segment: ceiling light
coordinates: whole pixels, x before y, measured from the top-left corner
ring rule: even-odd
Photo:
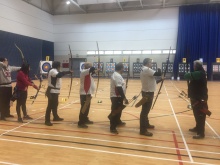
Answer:
[[[69,5],[70,3],[70,1],[66,1],[66,4]]]

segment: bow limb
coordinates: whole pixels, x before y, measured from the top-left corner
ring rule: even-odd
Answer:
[[[186,66],[186,70],[187,74],[189,71],[188,66],[189,68],[190,57],[189,50],[187,48],[187,53]],[[187,78],[187,87],[189,87],[189,80]]]
[[[71,71],[71,79],[69,92],[68,99],[69,99],[72,87],[73,75],[73,73]],[[72,57],[70,58],[71,62],[70,65],[71,63],[70,70],[72,71],[73,70],[72,65],[72,59],[73,59],[71,49],[69,44],[70,57]]]
[[[41,74],[40,76],[40,80],[39,78],[40,83],[37,91],[35,95],[34,94],[34,98],[31,104],[32,106],[35,101],[41,88],[43,79]],[[35,74],[35,76],[36,76],[36,75]]]
[[[95,98],[98,90],[99,83],[99,79],[100,75],[99,77],[100,64],[100,60],[99,47],[98,42],[96,42],[98,53],[98,74],[97,72],[98,76],[97,85],[95,95]]]
[[[171,52],[171,48],[170,46],[169,54],[167,60],[166,67],[163,75],[162,78],[161,84],[155,99],[151,109],[153,109],[154,106],[156,102],[162,88],[165,77],[168,69],[169,60]]]
[[[23,63],[25,63],[25,59],[22,51],[15,43],[15,47],[19,50]]]
[[[126,83],[126,90],[128,86],[128,82],[130,75],[130,54],[128,57],[128,69]]]

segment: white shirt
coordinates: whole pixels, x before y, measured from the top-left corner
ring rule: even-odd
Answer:
[[[118,94],[120,93],[116,93],[116,87],[122,87],[124,94],[126,93],[126,85],[124,80],[122,76],[118,72],[114,72],[111,77],[110,90],[110,97],[122,97]]]
[[[142,91],[145,92],[155,92],[156,90],[156,80],[154,76],[153,76],[155,72],[155,71],[148,67],[144,66],[143,65],[141,72],[140,71],[140,76],[142,87]]]
[[[51,78],[52,77],[54,77],[54,79],[59,72],[58,73],[57,69],[51,69],[48,74],[48,86],[55,88],[59,88],[57,89],[52,89],[51,88],[50,93],[60,93],[61,83],[62,83],[61,78],[57,78],[56,81],[55,87],[53,84],[50,83],[52,83]]]
[[[93,77],[92,78],[91,73],[89,73],[90,68],[88,69],[83,69],[80,74],[80,95],[93,94],[94,94],[95,90],[95,85]],[[88,90],[87,92],[86,94],[86,90]],[[87,87],[88,89],[85,88]]]

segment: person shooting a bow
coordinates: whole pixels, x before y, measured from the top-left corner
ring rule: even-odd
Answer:
[[[149,122],[148,115],[150,111],[152,104],[154,96],[154,92],[156,91],[156,84],[162,81],[163,77],[161,80],[156,81],[155,76],[161,76],[161,70],[159,67],[157,72],[152,69],[152,59],[148,58],[145,58],[143,61],[143,66],[140,73],[140,78],[142,86],[142,97],[147,97],[147,101],[142,105],[142,109],[140,115],[140,135],[150,136],[154,135],[146,129],[151,128],[152,130],[155,126],[150,124]]]

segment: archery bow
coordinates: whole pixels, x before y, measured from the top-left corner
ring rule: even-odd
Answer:
[[[189,62],[190,58],[189,60],[190,56],[189,51],[187,48],[187,53],[186,66],[186,70],[187,74],[189,71],[188,67],[189,69]],[[187,87],[189,87],[189,80],[187,78]],[[188,92],[187,91],[187,93],[188,93]]]
[[[19,50],[23,63],[25,63],[26,62],[22,51],[15,43],[15,47]]]
[[[98,90],[99,82],[99,73],[100,65],[100,61],[99,48],[97,40],[96,42],[98,53],[98,71],[97,75],[98,75],[97,85],[95,95],[95,98]]]
[[[127,73],[126,86],[126,90],[128,86],[128,82],[130,75],[130,54],[128,57],[128,69]]]
[[[71,91],[72,86],[73,74],[72,72],[71,73],[71,79],[69,92],[68,99],[69,99]],[[71,56],[70,60],[71,60],[70,66],[71,64],[70,69],[72,71],[73,68],[72,67],[72,58],[73,60],[72,55],[71,49],[69,44],[70,58]]]
[[[37,91],[33,98],[33,100],[31,104],[32,105],[35,101],[41,88],[43,79],[41,74],[40,76],[40,80],[39,78],[40,82],[40,83]],[[38,79],[37,76],[36,78]],[[36,76],[36,75],[35,74],[35,76]]]
[[[167,60],[166,66],[163,77],[160,87],[157,94],[154,102],[151,109],[153,109],[154,106],[160,93],[161,89],[163,85],[164,79],[166,75],[168,68],[169,60],[171,52],[171,48],[170,46],[169,54]]]

